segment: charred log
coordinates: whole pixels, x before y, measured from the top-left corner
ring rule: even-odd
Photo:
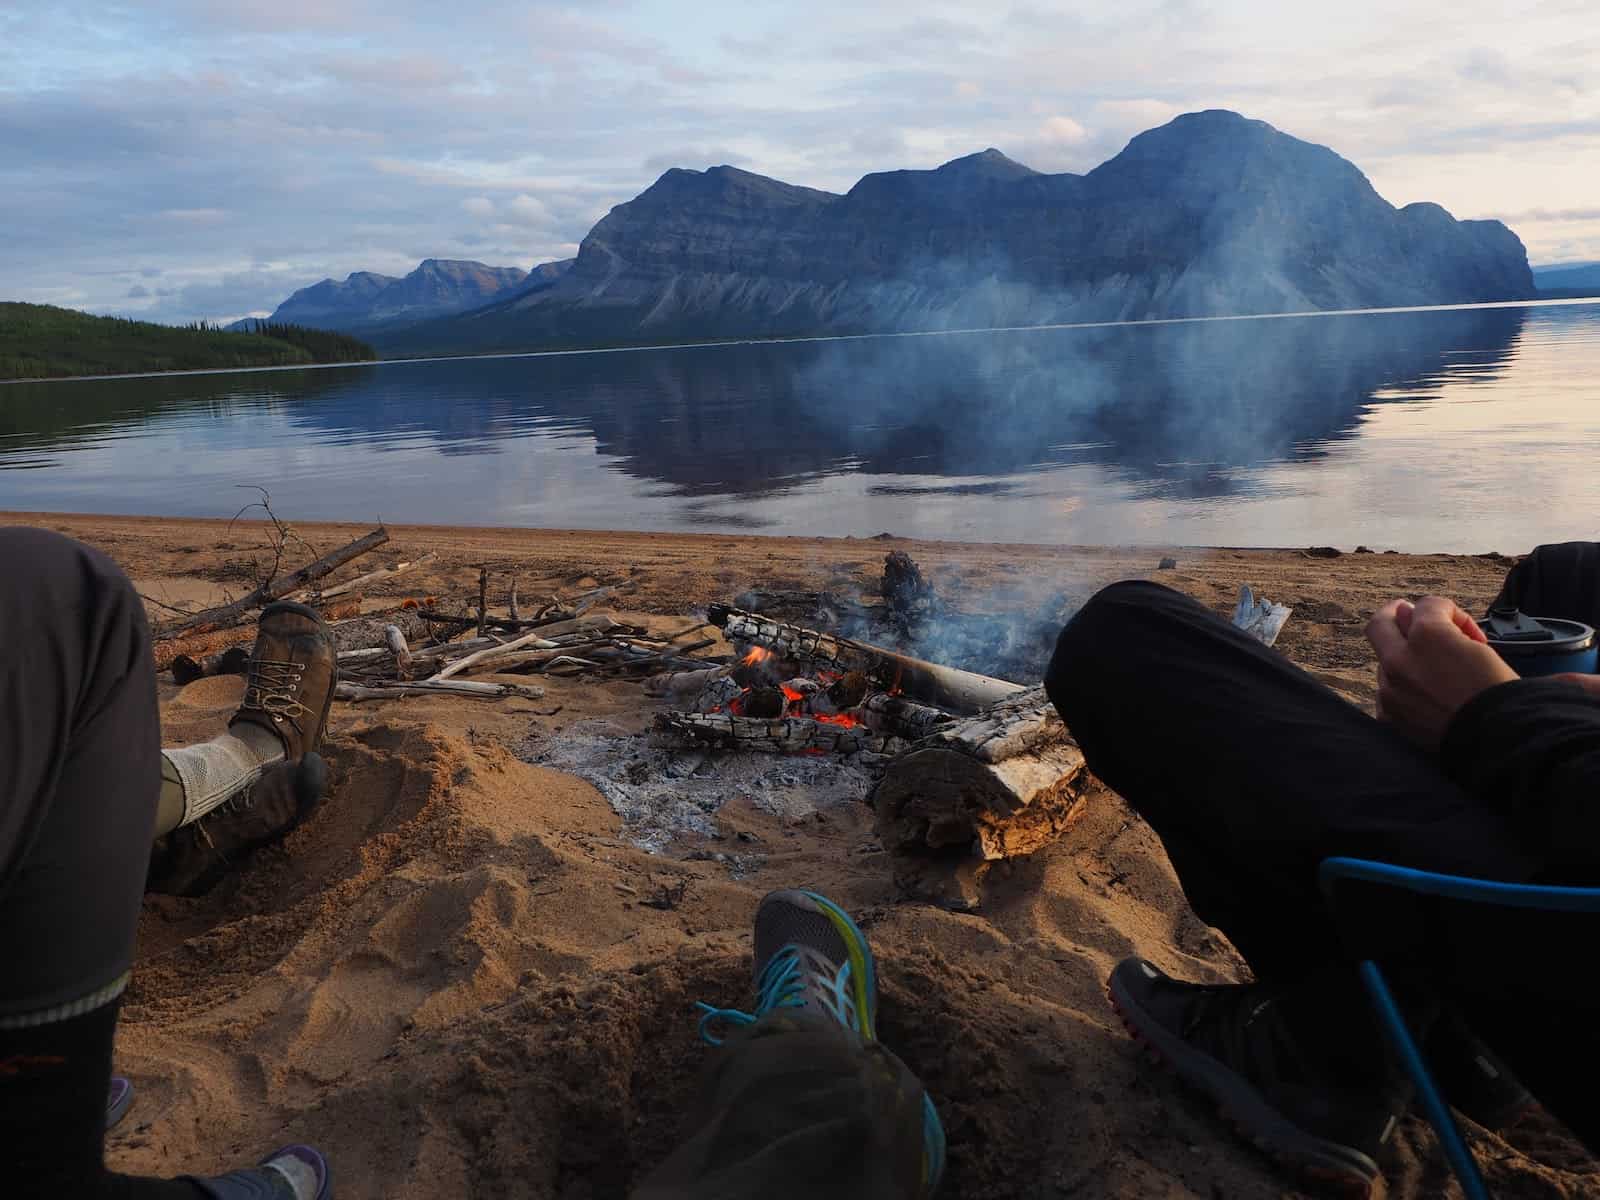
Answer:
[[[926,612],[932,605],[933,589],[914,560],[903,551],[894,551],[887,554],[880,582],[880,592],[889,607],[902,618]]]
[[[902,693],[908,698],[961,714],[974,714],[1025,691],[1020,685],[936,664],[865,643],[784,623],[723,605],[711,605],[709,620],[723,628],[728,639],[764,647],[792,662],[845,674],[859,670],[879,690]]]
[[[852,753],[894,754],[908,745],[903,739],[880,734],[861,726],[849,726],[796,717],[767,720],[739,717],[724,713],[709,714],[670,712],[658,715],[654,724],[657,739],[667,745],[780,754],[815,753]]]

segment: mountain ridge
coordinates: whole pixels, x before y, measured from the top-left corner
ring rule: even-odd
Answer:
[[[1038,172],[991,147],[930,169],[871,172],[842,194],[799,186],[723,164],[698,171],[674,167],[597,222],[561,273],[499,290],[484,302],[412,324],[393,320],[373,338],[389,352],[508,349],[1224,315],[1532,298],[1536,293],[1521,240],[1500,221],[1459,221],[1435,203],[1395,206],[1381,197],[1359,168],[1333,151],[1226,110],[1205,110],[1137,134],[1121,152],[1084,174]]]
[[[505,294],[549,283],[560,277],[572,260],[539,264],[530,271],[515,267],[492,267],[475,261],[427,258],[403,278],[366,271],[351,272],[343,281],[327,278],[292,293],[266,321],[298,323],[347,332],[362,332],[386,325],[408,324],[482,307]],[[247,329],[263,322],[248,317],[234,325]]]

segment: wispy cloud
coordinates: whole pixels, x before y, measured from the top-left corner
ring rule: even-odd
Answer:
[[[1600,257],[1600,37],[1589,0],[1544,0],[1508,8],[1498,0],[1351,0],[1321,11],[1267,0],[1134,0],[1114,6],[998,3],[981,12],[952,0],[820,0],[799,7],[668,0],[495,0],[444,6],[422,0],[145,0],[140,4],[11,0],[0,8],[0,191],[6,196],[6,289],[12,295],[179,320],[269,308],[295,287],[360,268],[400,272],[428,254],[521,265],[564,255],[611,206],[631,198],[668,167],[728,164],[839,192],[868,170],[923,167],[992,145],[1041,170],[1090,170],[1141,130],[1195,107],[1231,107],[1344,153],[1395,203],[1434,199],[1459,216],[1506,216],[1540,259]]]

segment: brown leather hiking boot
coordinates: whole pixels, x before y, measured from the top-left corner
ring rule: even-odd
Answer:
[[[318,746],[325,727],[337,680],[337,650],[331,633],[316,610],[297,603],[279,600],[265,608],[258,623],[258,636],[247,666],[245,698],[229,726],[249,722],[274,732],[284,743],[286,758],[293,763]]]
[[[250,786],[193,823],[180,827],[156,843],[146,884],[146,891],[188,897],[205,894],[257,849],[277,841],[300,824],[316,805],[326,788],[327,766],[319,754],[308,751],[299,761],[276,761]]]

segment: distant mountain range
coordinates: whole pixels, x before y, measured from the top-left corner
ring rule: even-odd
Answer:
[[[1533,268],[1534,283],[1542,296],[1552,297],[1567,296],[1600,296],[1600,263],[1563,264]]]
[[[584,239],[576,259],[523,276],[519,271],[430,261],[401,281],[363,273],[302,290],[278,309],[273,318],[361,331],[388,353],[522,348],[1238,314],[1532,298],[1536,293],[1523,244],[1499,221],[1458,221],[1435,203],[1392,207],[1355,166],[1335,153],[1229,111],[1191,113],[1134,138],[1121,153],[1085,175],[1039,173],[991,149],[927,170],[869,174],[844,195],[799,187],[726,166],[700,171],[671,169],[640,196],[611,210]]]
[[[292,293],[266,320],[348,332],[366,332],[384,326],[407,325],[481,307],[527,286],[553,283],[570,267],[572,260],[542,264],[529,271],[514,267],[492,267],[472,261],[427,259],[402,279],[366,271],[351,273],[342,282],[330,278]],[[229,329],[253,329],[262,322],[248,318],[233,324]]]

